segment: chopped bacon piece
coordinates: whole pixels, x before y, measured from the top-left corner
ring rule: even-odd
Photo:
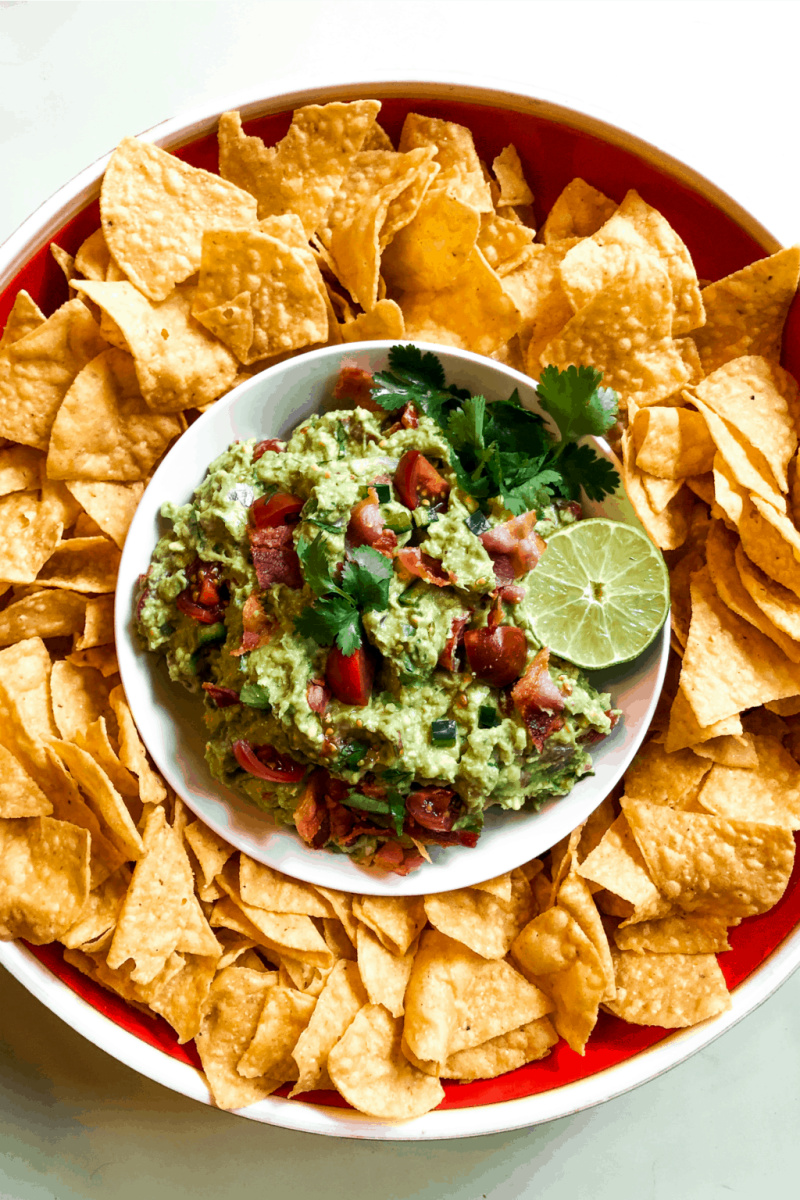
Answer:
[[[425,845],[432,844],[446,846],[453,846],[458,845],[473,848],[478,844],[478,832],[464,830],[443,832],[426,829],[413,820],[407,820],[403,831],[416,841]]]
[[[545,541],[534,530],[537,517],[536,511],[531,510],[481,534],[480,539],[492,560],[496,579],[499,586],[512,583],[514,579],[519,578],[535,567],[546,547]]]
[[[202,683],[202,688],[213,702],[217,708],[221,708],[240,703],[240,698],[238,693],[234,690],[230,688],[216,685],[209,682]]]
[[[450,832],[461,811],[461,804],[452,788],[427,787],[409,792],[406,798],[406,809],[409,819],[428,831]]]
[[[554,731],[563,727],[564,721],[558,714],[564,709],[564,700],[562,694],[550,675],[548,667],[550,651],[546,646],[537,655],[526,673],[512,689],[511,694],[514,705],[527,728],[534,745],[541,754],[545,739]]]
[[[278,439],[266,439],[256,444],[253,450],[252,461],[256,462],[268,451],[282,453],[286,451],[286,443]]]
[[[384,411],[372,398],[371,389],[373,385],[373,377],[371,372],[362,368],[352,365],[341,365],[334,392],[334,400],[339,401],[349,401],[370,411],[383,413]]]
[[[295,826],[302,839],[308,844],[320,849],[328,839],[330,826],[329,812],[323,794],[326,776],[324,769],[316,769],[310,776],[301,800],[293,814]]]
[[[373,860],[374,864],[387,870],[400,873],[406,872],[398,872],[398,868],[404,866],[405,850],[400,844],[394,841],[386,841],[379,849],[376,853]]]
[[[494,687],[502,688],[518,679],[524,668],[527,652],[527,645],[524,632],[517,626],[497,625],[469,631],[463,636],[468,664],[478,679]]]
[[[303,580],[299,559],[293,545],[292,526],[282,525],[277,527],[258,529],[248,525],[248,536],[250,541],[252,558],[260,588],[265,589],[277,583],[283,583],[292,588],[299,588],[303,586]]]
[[[330,701],[331,696],[329,691],[325,685],[324,680],[315,679],[308,682],[307,689],[307,701],[312,711],[320,715],[324,713]]]
[[[352,547],[369,546],[390,558],[397,544],[396,534],[391,530],[385,528],[385,523],[380,510],[378,496],[374,487],[369,487],[367,496],[358,503],[352,510],[346,533],[347,544]]]
[[[471,611],[457,615],[452,619],[450,631],[446,644],[438,659],[438,665],[444,669],[453,672],[459,669],[457,654],[458,648],[463,640],[465,628],[471,617]]]
[[[526,592],[524,587],[520,585],[506,585],[499,588],[499,598],[503,601],[510,604],[514,603],[518,603],[524,599]]]
[[[274,626],[265,613],[259,598],[254,594],[247,598],[242,610],[243,632],[241,645],[235,650],[231,651],[232,656],[240,656],[266,645],[271,638]]]
[[[418,577],[436,586],[441,587],[454,583],[455,579],[444,569],[441,562],[429,555],[422,553],[419,547],[405,547],[397,552],[396,560],[408,575]]]

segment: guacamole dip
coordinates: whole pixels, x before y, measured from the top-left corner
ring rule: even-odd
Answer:
[[[488,807],[517,810],[566,793],[591,768],[590,745],[610,732],[617,718],[609,695],[598,693],[579,669],[551,655],[534,637],[526,583],[555,527],[580,518],[580,506],[564,497],[515,513],[497,495],[478,500],[463,487],[441,424],[410,403],[390,413],[371,400],[371,378],[354,369],[341,373],[336,394],[358,405],[312,417],[297,427],[288,441],[235,442],[214,461],[190,503],[161,510],[171,527],[156,547],[137,602],[138,626],[149,649],[165,656],[171,678],[203,696],[209,770],[313,846],[350,854],[361,861],[404,873],[420,864],[430,845],[475,845]]]

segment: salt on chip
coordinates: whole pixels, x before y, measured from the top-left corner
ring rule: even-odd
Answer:
[[[42,457],[40,452],[31,447],[20,445],[14,445],[0,450],[0,497],[18,491],[36,488],[40,485]]]
[[[479,968],[487,961],[462,944],[435,930],[426,930],[421,936],[405,995],[404,1040],[416,1060],[435,1065],[446,1062],[448,1046],[459,1017],[459,1007]]]
[[[123,548],[128,529],[144,490],[144,484],[140,482],[126,483],[87,481],[77,481],[67,484],[68,489],[82,507],[92,518],[103,532],[111,538],[119,548]]]
[[[719,597],[708,571],[704,569],[691,578],[692,618],[681,674],[681,688],[699,723],[708,726],[769,700],[797,694],[800,690],[800,666],[790,662],[769,638],[729,609]]]
[[[654,883],[623,813],[613,823],[598,845],[577,868],[577,874],[611,892],[632,906],[634,911],[630,915],[633,922],[659,917],[669,910],[670,906]]]
[[[161,803],[166,797],[166,789],[161,779],[151,768],[128,707],[122,687],[118,686],[110,692],[109,701],[119,726],[120,760],[125,767],[139,777],[140,796],[143,803]]]
[[[68,636],[72,634],[79,634],[84,626],[86,603],[86,598],[76,592],[47,590],[32,592],[6,607],[0,614],[0,646],[5,646],[35,636],[44,638]]]
[[[318,997],[316,1005],[306,1028],[300,1035],[292,1053],[298,1068],[298,1079],[291,1093],[292,1096],[324,1086],[327,1081],[327,1063],[329,1054],[368,1000],[356,964],[345,959],[336,963]]]
[[[304,994],[294,989],[277,986],[266,991],[264,1003],[253,1038],[236,1067],[239,1074],[250,1079],[265,1076],[282,1081],[296,1079],[298,1074],[297,1064],[292,1057],[292,1052],[301,1033],[305,1030],[316,1005],[316,998]]]
[[[117,349],[109,349],[98,356],[81,371],[68,392],[54,422],[47,463],[47,472],[51,479],[114,481],[138,481],[146,478],[171,441],[183,431],[185,425],[178,415],[152,413],[143,400],[133,361],[129,354]]]
[[[508,961],[492,961],[484,964],[477,970],[468,988],[458,1003],[458,1019],[452,1031],[447,1051],[448,1057],[458,1051],[471,1048],[544,1016],[553,1011],[553,1003],[546,994],[529,982]]]
[[[64,397],[79,372],[98,354],[107,348],[98,326],[80,299],[73,299],[59,308],[48,319],[21,338],[5,346],[0,354],[0,436],[43,450],[47,449],[51,428]]]
[[[668,480],[677,480],[711,471],[716,448],[702,415],[687,408],[653,407],[638,410],[632,423],[632,433],[636,457],[636,466],[643,472]]]
[[[79,292],[95,303],[116,323],[133,358],[141,394],[148,408],[157,413],[174,413],[192,407],[199,407],[214,401],[233,385],[237,370],[237,361],[231,351],[194,319],[192,312],[197,290],[189,284],[178,286],[167,298],[153,303],[130,283],[88,281],[75,284]]]
[[[558,1035],[548,1017],[542,1017],[507,1033],[491,1039],[473,1048],[457,1052],[449,1056],[441,1071],[441,1077],[466,1081],[493,1078],[545,1057],[558,1041]]]
[[[239,863],[239,887],[242,900],[248,904],[274,912],[283,912],[322,918],[333,916],[333,909],[310,885],[294,880],[266,865],[255,861],[241,852]]]
[[[460,124],[411,112],[405,117],[398,148],[401,153],[421,147],[436,147],[435,161],[440,169],[432,187],[438,190],[446,191],[481,212],[490,212],[493,208],[490,189],[485,179],[470,130]]]
[[[553,1023],[557,1031],[578,1054],[584,1055],[586,1043],[597,1021],[599,1004],[607,986],[604,970],[597,951],[575,920],[561,907],[555,906],[532,920],[520,933],[512,946],[511,955],[513,961],[527,979],[543,990],[554,1003]]]
[[[434,927],[451,938],[460,941],[486,959],[498,959],[506,956],[514,939],[535,911],[529,885],[522,872],[515,872],[512,880],[513,888],[511,900],[507,902],[484,892],[466,888],[438,894],[430,894],[425,897],[425,914]]]
[[[11,751],[0,744],[0,818],[7,819],[50,815],[53,810],[52,804]]]
[[[591,236],[609,219],[617,207],[616,203],[579,177],[575,177],[562,191],[554,203],[542,229],[542,240],[546,244],[567,238],[583,238]]]
[[[353,915],[369,927],[392,954],[404,955],[426,922],[423,896],[374,896],[364,895],[353,899]]]
[[[27,291],[21,289],[17,294],[3,330],[0,336],[0,353],[9,346],[37,328],[45,322],[46,318]]]
[[[335,102],[325,105],[310,105],[295,109],[289,131],[277,145],[267,148],[260,138],[244,135],[239,112],[224,112],[219,119],[219,163],[221,175],[253,195],[258,203],[258,218],[294,212],[300,219],[307,237],[314,233],[336,195],[353,157],[361,149],[381,106],[377,100],[361,100],[350,103]]]
[[[792,591],[773,580],[750,561],[740,543],[735,550],[735,564],[742,584],[750,597],[767,619],[778,629],[795,642],[800,642],[800,598]]]
[[[570,364],[596,366],[603,371],[604,383],[619,392],[623,408],[632,403],[641,406],[655,404],[671,395],[689,380],[691,372],[672,337],[673,290],[667,272],[655,258],[643,257],[635,260],[573,316],[561,332],[544,350],[540,359],[542,365],[552,364],[562,369]]]
[[[54,751],[59,756],[97,816],[107,837],[129,861],[140,859],[145,852],[143,841],[124,801],[102,769],[88,753],[71,743],[54,739],[51,744]]]
[[[500,188],[500,193],[495,206],[501,208],[507,206],[525,206],[533,203],[533,194],[525,179],[519,155],[514,145],[509,143],[492,161],[492,170]]]
[[[753,737],[757,759],[757,768],[743,769],[715,764],[705,780],[698,797],[702,809],[714,815],[731,819],[781,825],[790,829],[800,829],[800,775],[796,761],[777,739],[762,735]]]
[[[710,915],[724,915],[732,919],[766,911],[780,900],[787,885],[794,859],[794,841],[790,830],[776,825],[727,819],[699,813],[685,813],[640,801],[623,801],[624,811],[653,878],[665,896],[687,912],[700,911]]]
[[[617,979],[617,998],[607,1004],[608,1010],[629,1023],[674,1028],[689,1027],[727,1010],[732,1004],[723,975],[714,954],[659,954],[619,952],[615,955]]]
[[[760,260],[706,287],[702,293],[706,314],[706,325],[691,334],[697,346],[705,373],[709,374],[730,360],[743,356],[757,355],[778,362],[780,357],[783,328],[800,276],[800,248],[792,247]]]
[[[688,915],[684,914],[618,927],[614,932],[614,940],[618,950],[644,954],[712,954],[729,950],[726,921],[722,917]]]
[[[0,881],[0,938],[22,937],[36,945],[46,944],[56,939],[68,929],[78,917],[89,893],[89,833],[76,826],[44,815],[10,820],[0,820],[0,856],[4,865]]]
[[[417,947],[416,942],[411,945],[404,955],[396,955],[387,950],[374,933],[363,924],[359,924],[356,945],[359,972],[371,1004],[381,1004],[396,1018],[404,1013],[404,996],[412,968]]]
[[[208,1008],[195,1042],[214,1102],[222,1109],[233,1109],[246,1106],[270,1095],[280,1081],[269,1079],[247,1080],[237,1072],[237,1065],[253,1037],[266,996],[273,983],[274,976],[238,966],[230,966],[218,974],[211,985]]]
[[[36,491],[23,491],[0,497],[0,581],[20,584],[33,583],[57,546],[63,529],[62,524],[39,499]]]
[[[405,338],[405,326],[402,311],[395,301],[386,299],[377,302],[370,312],[360,314],[350,320],[343,323],[340,328],[343,342],[378,340],[399,340]]]
[[[62,542],[54,549],[37,576],[37,582],[44,587],[62,588],[85,593],[106,593],[114,591],[121,556],[118,548],[111,540],[104,537],[73,538]]]
[[[197,271],[200,261],[200,248],[204,230],[216,227],[248,227],[256,222],[256,205],[251,195],[221,177],[191,166],[159,147],[129,136],[118,144],[104,173],[100,199],[102,229],[110,253],[135,286],[154,302],[166,299],[175,287]]]
[[[408,337],[429,340],[455,346],[481,354],[490,354],[506,343],[516,333],[520,323],[520,316],[514,303],[503,289],[503,282],[488,265],[479,250],[474,249],[452,285],[439,291],[404,293],[400,300]]]
[[[384,251],[380,264],[383,275],[389,285],[399,291],[429,295],[451,288],[470,261],[477,243],[480,227],[480,212],[464,200],[445,191],[431,189],[413,220],[399,231]]]

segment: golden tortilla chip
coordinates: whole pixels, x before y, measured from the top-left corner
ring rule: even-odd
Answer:
[[[577,243],[573,238],[546,246],[532,245],[526,256],[517,268],[503,277],[503,288],[515,304],[522,318],[518,334],[526,360],[526,370],[537,378],[540,370],[540,356],[544,349],[562,330],[573,314],[561,281],[559,266],[569,249]]]
[[[641,921],[661,916],[670,906],[654,883],[624,815],[622,813],[613,823],[598,845],[576,869],[579,875],[602,887],[633,906],[633,911],[630,915],[632,922]]]
[[[184,837],[196,856],[206,884],[210,884],[223,869],[227,861],[234,852],[234,848],[216,835],[199,820],[187,826],[184,831]]]
[[[76,636],[74,643],[74,650],[80,651],[112,643],[114,639],[114,597],[106,595],[86,600],[85,619],[82,633]]]
[[[198,1035],[205,1014],[209,1006],[211,986],[216,972],[217,962],[215,958],[187,954],[180,970],[165,981],[150,998],[148,1002],[151,1009],[165,1018],[177,1033],[179,1045],[189,1041]]]
[[[440,1077],[467,1081],[478,1079],[491,1079],[546,1056],[559,1039],[548,1017],[542,1017],[519,1028],[489,1040],[478,1046],[452,1054],[443,1066]]]
[[[322,918],[324,939],[335,960],[346,959],[353,961],[357,961],[357,953],[346,932],[342,923],[336,918]]]
[[[55,720],[62,738],[73,742],[79,734],[83,734],[89,725],[109,712],[108,700],[110,688],[99,672],[89,669],[80,669],[63,660],[54,663],[51,675],[51,699]]]
[[[0,614],[0,646],[10,645],[20,640],[36,636],[44,638],[66,636],[79,633],[84,626],[86,600],[84,596],[66,591],[47,590],[32,592],[4,609]]]
[[[105,835],[125,857],[126,861],[134,861],[141,858],[144,852],[143,842],[124,801],[102,769],[87,752],[68,742],[54,739],[51,743],[52,748],[66,766],[73,779],[100,820]]]
[[[218,878],[218,883],[234,902],[247,920],[258,932],[258,942],[269,950],[273,949],[281,955],[293,958],[311,966],[329,967],[334,960],[331,953],[310,917],[296,914],[270,912],[247,903],[242,899],[238,886],[238,874],[235,869],[236,864],[231,862]]]
[[[109,702],[119,725],[119,757],[122,764],[139,778],[140,797],[143,803],[161,803],[166,797],[166,788],[161,779],[151,768],[126,701],[123,688],[119,686],[110,691]]]
[[[74,538],[61,542],[48,558],[37,577],[37,582],[43,587],[61,588],[84,593],[97,593],[112,592],[115,588],[121,553],[113,542],[104,537]]]
[[[253,1037],[266,996],[273,983],[274,975],[237,966],[230,966],[218,974],[211,985],[208,1007],[195,1043],[215,1104],[224,1110],[243,1107],[266,1097],[279,1085],[279,1081],[270,1079],[247,1080],[237,1073],[237,1065]]]
[[[745,769],[757,768],[758,760],[751,734],[744,734],[740,736],[726,736],[714,738],[692,747],[693,753],[723,765]]]
[[[436,292],[405,293],[400,300],[408,337],[456,346],[482,354],[490,354],[509,340],[516,332],[520,323],[520,316],[513,302],[503,289],[503,283],[477,249],[473,249],[467,263],[451,286]]]
[[[796,594],[773,580],[756,566],[746,555],[740,543],[735,549],[735,563],[742,585],[752,600],[768,621],[796,643],[800,640],[800,600]]]
[[[4,347],[0,357],[0,435],[41,450],[47,449],[51,429],[62,401],[75,378],[90,360],[107,348],[96,323],[80,299],[74,299],[63,305],[43,323],[24,336]]]
[[[41,453],[31,447],[20,445],[15,445],[0,450],[0,497],[15,492],[39,487],[41,477],[42,457]]]
[[[436,1065],[446,1062],[447,1049],[459,1019],[459,1007],[478,971],[487,961],[462,944],[435,930],[426,930],[421,936],[405,995],[404,1041],[416,1060]]]
[[[724,977],[713,954],[659,954],[618,952],[615,956],[617,976],[617,999],[607,1005],[610,1011],[627,1022],[642,1025],[656,1025],[665,1028],[682,1028],[691,1026],[727,1010],[731,1003]]]
[[[76,921],[59,938],[62,944],[71,949],[76,949],[94,941],[114,928],[121,909],[132,876],[128,867],[123,865],[111,875],[97,888],[91,891]]]
[[[491,212],[493,208],[490,189],[485,179],[470,130],[456,123],[408,112],[403,125],[398,148],[400,152],[407,152],[416,148],[434,146],[436,151],[435,161],[440,168],[432,186],[437,190],[446,191],[479,212]]]
[[[447,936],[463,943],[476,953],[487,959],[505,958],[515,937],[534,914],[534,906],[529,883],[522,872],[516,870],[512,876],[512,896],[508,903],[488,893],[467,888],[438,894],[430,894],[424,897],[425,914],[433,926]]]
[[[767,911],[780,899],[787,885],[794,859],[794,839],[788,829],[775,825],[681,812],[661,806],[623,799],[623,808],[652,877],[664,895],[682,909],[735,918]]]
[[[292,1096],[323,1087],[328,1082],[327,1063],[330,1052],[346,1031],[360,1010],[368,1001],[356,964],[346,960],[341,960],[335,964],[318,996],[316,1005],[306,1028],[300,1035],[292,1052],[298,1069],[298,1079],[291,1093]]]
[[[277,913],[289,913],[321,918],[333,916],[333,908],[309,885],[292,879],[264,864],[258,863],[242,852],[239,861],[239,884],[241,899],[250,905]]]
[[[717,816],[739,821],[748,821],[779,825],[792,829],[800,829],[800,775],[795,761],[777,738],[755,735],[753,740],[757,757],[757,768],[743,769],[715,764],[700,790],[698,800],[703,810]]]
[[[687,551],[670,570],[670,615],[672,631],[683,648],[686,644],[691,620],[691,607],[690,584],[692,574],[701,569],[705,562],[704,547]]]
[[[614,932],[614,940],[618,950],[644,954],[713,954],[729,950],[726,922],[721,917],[682,915],[665,917],[660,919],[617,928]]]
[[[4,865],[0,881],[0,938],[22,937],[37,946],[57,939],[74,923],[85,903],[89,892],[89,835],[83,828],[45,816],[0,821],[0,856]]]
[[[47,784],[49,796],[53,802],[54,816],[63,821],[67,821],[84,829],[90,834],[90,883],[92,890],[98,887],[125,862],[125,855],[106,835],[96,814],[82,796],[69,772],[52,747],[48,745],[42,752],[48,771]]]
[[[404,955],[426,922],[423,896],[362,896],[353,898],[353,914],[373,931],[390,953]]]
[[[769,638],[729,609],[719,597],[707,569],[691,577],[692,618],[681,675],[681,688],[699,723],[707,726],[754,706],[800,692],[800,666],[789,661]]]
[[[636,466],[642,471],[666,480],[677,480],[711,471],[716,448],[702,415],[686,408],[651,407],[637,412],[632,425],[632,434],[636,457]]]
[[[512,946],[511,957],[524,976],[548,995],[555,1005],[552,1021],[557,1031],[578,1054],[584,1055],[586,1043],[596,1023],[600,1001],[607,988],[605,973],[597,951],[575,920],[562,908],[555,906],[532,920],[521,932]]]
[[[529,205],[533,203],[533,194],[525,179],[519,155],[514,145],[510,143],[493,159],[492,170],[500,188],[500,194],[496,203],[496,207]]]
[[[706,325],[691,334],[697,346],[705,373],[709,374],[730,360],[743,356],[757,355],[779,362],[783,328],[800,277],[800,248],[794,246],[751,264],[704,289],[702,295],[706,313]]]
[[[790,520],[759,496],[751,495],[750,500],[744,499],[738,526],[744,554],[773,580],[800,596],[800,534]]]
[[[21,584],[32,583],[52,554],[59,542],[63,528],[62,523],[51,512],[48,506],[41,503],[35,491],[24,491],[0,497],[0,581]]]
[[[92,518],[103,532],[111,538],[119,548],[123,548],[128,529],[144,490],[144,483],[82,482],[75,481],[67,484],[69,490],[81,506]]]
[[[343,1097],[358,1110],[379,1118],[408,1120],[420,1116],[434,1108],[444,1099],[444,1090],[438,1080],[416,1069],[407,1059],[401,1050],[402,1022],[388,1013],[382,1006],[369,1004],[362,1008],[340,1040],[330,1051],[328,1065],[331,1081]]]
[[[109,739],[105,717],[101,715],[81,732],[76,733],[75,741],[77,745],[91,755],[111,781],[113,785],[121,795],[131,798],[139,798],[139,789],[137,780],[121,763]]]
[[[552,1012],[554,1005],[547,995],[528,981],[506,961],[485,962],[476,972],[468,988],[458,1002],[458,1019],[452,1031],[448,1049],[448,1057],[456,1052],[474,1047]]]
[[[78,652],[73,652],[67,655],[66,661],[78,668],[97,670],[105,678],[119,674],[119,665],[114,646],[105,645]]]
[[[76,284],[77,289],[95,303],[116,323],[133,358],[141,394],[148,408],[157,413],[175,413],[187,408],[203,406],[215,400],[233,386],[237,371],[237,360],[228,348],[193,318],[192,311],[196,295],[196,288],[188,284],[178,287],[164,300],[154,304],[127,282],[113,283],[89,281]]]
[[[139,139],[127,136],[117,146],[104,173],[100,201],[103,234],[110,253],[135,286],[154,302],[166,299],[175,287],[198,270],[203,233],[210,228],[236,228],[252,226],[256,219],[256,204],[249,194],[221,177],[191,166],[174,155]]]
[[[471,885],[471,890],[481,891],[489,894],[507,903],[511,900],[513,887],[511,871],[501,876]],[[526,864],[522,869],[529,881],[541,870],[542,864],[540,860],[532,860],[532,864]],[[533,873],[528,873],[524,867],[534,867]],[[534,866],[538,863],[538,869]]]
[[[49,682],[51,669],[50,655],[43,641],[36,636],[19,642],[0,651],[0,743],[10,750],[42,790],[49,796],[58,776],[54,778],[44,744],[58,735],[51,711]]]
[[[83,241],[75,256],[75,267],[78,274],[88,279],[92,279],[101,281],[106,279],[111,257],[102,229],[98,229]]]
[[[267,1076],[279,1081],[295,1080],[298,1076],[298,1069],[292,1053],[299,1037],[306,1028],[317,1002],[315,998],[292,989],[276,986],[267,991],[265,1000],[253,1038],[236,1067],[239,1074],[249,1079]]]
[[[744,439],[733,426],[724,421],[703,404],[698,398],[693,400],[706,422],[711,436],[736,483],[750,494],[756,494],[785,513],[786,503],[778,488],[777,482],[764,456]]]
[[[404,996],[412,968],[418,943],[413,942],[404,955],[395,955],[388,951],[377,937],[365,926],[359,923],[356,944],[359,973],[371,1003],[383,1005],[395,1018],[404,1013]]]
[[[611,216],[618,205],[578,176],[567,184],[553,205],[542,229],[542,240],[546,244],[567,238],[584,238],[593,235]]]
[[[613,998],[615,991],[614,971],[607,936],[590,887],[577,871],[575,863],[559,887],[557,895],[557,904],[573,918],[596,950],[602,966],[606,982],[603,999]]]
[[[257,199],[259,219],[293,212],[300,218],[307,238],[315,232],[335,197],[355,155],[361,149],[381,106],[377,100],[362,100],[351,103],[334,102],[326,105],[309,105],[295,110],[288,133],[276,146],[266,147],[260,138],[244,135],[239,112],[223,112],[218,123],[220,175],[253,195]]]
[[[0,339],[0,352],[36,329],[45,322],[46,318],[28,292],[23,289],[18,292],[15,298]]]
[[[4,746],[0,744],[0,817],[4,819],[51,815],[53,809],[52,804],[14,755]]]
[[[399,232],[385,249],[380,262],[381,271],[388,284],[401,292],[430,295],[452,287],[471,259],[476,246],[480,227],[480,214],[476,208],[455,195],[431,188],[414,219]]]
[[[50,251],[53,258],[63,273],[66,280],[69,284],[76,274],[74,257],[67,252],[55,243],[50,243]]]
[[[704,777],[710,769],[709,762],[699,761],[692,751],[687,749],[672,753],[667,753],[664,746],[651,740],[639,752],[625,774],[625,793],[628,797],[682,809],[695,798]]]
[[[630,432],[626,431],[622,436],[623,465],[622,476],[625,489],[636,514],[651,540],[662,550],[678,549],[685,542],[689,532],[689,522],[693,500],[687,488],[681,491],[669,502],[661,512],[656,512],[651,505],[643,481],[642,473],[635,465],[633,459],[633,447]]]
[[[380,340],[399,340],[405,338],[405,326],[402,311],[395,301],[385,299],[378,302],[371,312],[363,313],[344,323],[340,328],[343,341],[348,343],[357,341]]]
[[[186,427],[179,416],[154,414],[147,407],[142,397],[131,356],[119,350],[110,349],[96,358],[81,372],[67,394],[54,423],[47,464],[49,478],[129,481],[144,480],[170,443]]]
[[[669,754],[726,736],[741,736],[742,726],[738,712],[704,727],[700,725],[691,705],[682,688],[679,688],[671,707],[668,728],[664,748]]]
[[[527,226],[494,213],[481,215],[481,224],[477,244],[489,264],[502,277],[512,272],[527,258],[535,231]]]

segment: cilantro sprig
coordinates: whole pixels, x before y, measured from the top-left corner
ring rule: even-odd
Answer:
[[[577,440],[587,435],[603,436],[617,420],[618,398],[613,390],[601,387],[602,374],[593,367],[568,367],[564,372],[551,365],[543,370],[537,389],[540,405],[556,425],[559,436],[556,440],[541,416],[522,407],[517,390],[506,400],[488,404],[484,397],[447,385],[442,364],[434,354],[409,345],[391,347],[388,371],[376,373],[372,396],[387,411],[395,411],[410,402],[439,425],[451,446],[450,461],[460,487],[481,503],[498,494],[508,510],[515,514],[548,504],[555,498],[578,499],[582,487],[590,499],[598,500],[615,490],[620,481],[612,465]]]
[[[361,646],[363,638],[362,612],[380,611],[388,607],[389,585],[393,573],[391,561],[366,545],[349,551],[345,560],[333,570],[324,535],[320,532],[311,543],[300,537],[296,547],[305,581],[318,598],[313,606],[306,606],[294,621],[297,632],[324,646],[336,645],[346,655],[352,655]]]

